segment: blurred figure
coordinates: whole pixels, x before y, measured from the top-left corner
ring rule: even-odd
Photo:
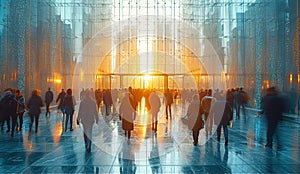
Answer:
[[[119,111],[120,113],[120,118],[122,121],[122,127],[125,132],[125,137],[127,134],[128,141],[128,145],[130,142],[131,132],[134,128],[134,123],[135,117],[136,115],[135,110],[131,103],[135,103],[132,101],[134,100],[130,94],[128,93],[126,93],[123,99],[122,99]]]
[[[156,92],[157,91],[153,91],[150,95],[149,98],[149,102],[151,109],[150,111],[152,116],[152,129],[156,134],[157,130],[158,118],[158,113],[160,109],[161,105],[160,99]]]
[[[133,148],[125,143],[124,141],[122,147],[118,155],[118,158],[120,166],[120,174],[135,174],[137,169],[137,167],[135,163],[135,157],[134,148]]]
[[[63,106],[63,101],[65,97],[66,94],[63,88],[62,90],[59,94],[56,100],[56,103],[58,103],[59,101],[58,110],[61,110],[63,115],[64,115]]]
[[[131,105],[135,111],[137,111],[138,103],[139,100],[137,98],[134,92],[133,91],[132,87],[130,85],[129,89],[128,87],[129,93]]]
[[[103,95],[101,90],[100,89],[96,89],[98,90],[95,90],[95,97],[98,110],[99,111],[103,98]]]
[[[214,102],[214,103],[211,110],[211,114],[213,115],[215,124],[218,125],[217,130],[217,141],[220,142],[221,134],[221,129],[223,126],[223,130],[225,141],[225,146],[229,145],[228,144],[228,127],[226,126],[230,125],[230,121],[233,119],[233,115],[232,108],[227,100],[218,100]]]
[[[23,121],[23,117],[25,110],[25,99],[22,94],[20,90],[16,90],[16,99],[18,104],[17,109],[18,107],[17,112],[17,118],[19,118],[19,128],[17,128],[19,132],[20,131],[22,130]]]
[[[7,122],[7,131],[5,132],[10,132],[11,130],[11,135],[13,138],[14,134],[14,129],[16,125],[17,119],[17,102],[14,89],[9,88],[5,90],[3,98],[1,100],[2,109],[3,113],[3,120]],[[12,120],[12,131],[11,129],[10,120]],[[2,122],[2,127],[4,126],[4,122]]]
[[[67,89],[67,94],[64,99],[63,102],[63,104],[64,112],[66,116],[65,123],[65,127],[64,131],[66,132],[67,129],[67,125],[70,118],[70,131],[73,131],[73,116],[75,109],[76,102],[74,96],[72,96],[72,91],[71,89]]]
[[[148,158],[149,162],[150,166],[151,166],[152,174],[157,174],[162,173],[162,169],[159,167],[161,166],[159,150],[158,149],[158,145],[157,136],[155,136],[152,138],[151,145],[152,143],[151,147],[152,146],[149,159]]]
[[[45,94],[45,98],[46,110],[46,118],[49,113],[49,118],[50,116],[50,109],[49,109],[51,102],[52,104],[53,98],[53,93],[49,87],[48,90]]]
[[[202,113],[204,114],[205,126],[206,135],[210,134],[210,135],[212,134],[213,118],[209,113],[212,105],[215,100],[214,96],[213,98],[212,95],[212,89],[209,89],[207,92],[206,96],[202,98],[201,103],[201,115]]]
[[[29,113],[31,121],[30,124],[29,128],[29,132],[31,133],[32,125],[35,120],[35,133],[39,132],[38,131],[39,116],[41,112],[41,108],[43,105],[42,99],[38,94],[38,90],[33,90],[30,99],[28,100],[27,107],[29,109]]]
[[[77,126],[81,122],[83,126],[84,133],[84,137],[85,147],[87,152],[91,152],[92,136],[92,131],[93,125],[94,123],[98,124],[98,112],[95,100],[92,97],[92,92],[86,91],[84,94],[83,100],[81,102],[79,108],[77,122]]]
[[[189,128],[192,130],[193,134],[193,142],[194,146],[197,146],[198,144],[198,139],[200,130],[203,128],[203,124],[202,115],[200,111],[200,103],[199,94],[198,96],[197,94],[193,96],[193,99],[188,108],[187,112],[189,123],[188,122]]]
[[[172,118],[171,106],[173,102],[173,96],[169,89],[170,88],[168,88],[165,93],[165,97],[166,111],[166,119],[168,119],[168,117]]]
[[[249,98],[248,94],[244,91],[242,87],[240,88],[238,88],[236,94],[236,115],[239,120],[240,116],[240,110],[241,106],[242,108],[243,115],[246,115],[245,106],[249,100]]]
[[[267,95],[262,98],[262,106],[264,113],[266,117],[267,123],[267,142],[265,146],[266,147],[272,148],[273,136],[275,132],[279,121],[282,120],[283,116],[282,115],[285,110],[285,104],[283,99],[279,94],[275,87],[272,87],[267,89],[266,94]]]
[[[113,103],[112,98],[111,91],[108,89],[107,89],[103,91],[103,100],[105,107],[106,114],[105,114],[106,116],[110,115],[111,111],[111,107]]]

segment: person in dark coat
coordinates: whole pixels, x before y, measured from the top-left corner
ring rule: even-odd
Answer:
[[[172,107],[173,101],[173,95],[168,88],[165,93],[165,97],[166,109],[166,119],[168,119],[168,117],[172,118],[171,105]]]
[[[218,100],[214,102],[214,103],[211,110],[211,114],[213,115],[214,119],[214,124],[217,125],[218,125],[217,130],[217,141],[220,142],[221,136],[221,128],[223,127],[224,136],[225,140],[225,146],[229,145],[228,144],[228,125],[230,125],[230,121],[233,119],[233,115],[232,108],[227,100]]]
[[[19,118],[19,126],[18,131],[21,131],[22,129],[23,121],[23,117],[25,110],[25,99],[22,94],[20,90],[17,90],[16,93],[16,98],[18,106],[17,109],[18,107],[17,112],[17,118]]]
[[[201,106],[200,112],[204,114],[205,126],[206,135],[210,134],[211,136],[212,132],[213,122],[213,118],[211,114],[210,113],[211,106],[212,106],[216,98],[212,97],[212,89],[209,89],[206,95],[202,98],[200,108]]]
[[[202,116],[200,110],[200,102],[199,95],[195,94],[192,99],[193,99],[189,106],[187,111],[188,121],[188,125],[189,129],[191,129],[193,133],[193,142],[194,146],[197,146],[198,144],[199,133],[200,131],[203,127],[203,123]]]
[[[45,98],[46,110],[46,118],[49,113],[49,118],[50,116],[50,109],[49,109],[51,102],[52,104],[53,98],[53,93],[49,87],[48,90],[45,94]]]
[[[96,102],[92,97],[93,93],[89,91],[87,91],[83,94],[85,95],[82,100],[80,104],[78,113],[77,124],[79,125],[80,121],[82,123],[84,132],[84,138],[86,150],[87,152],[91,152],[92,136],[92,130],[94,123],[98,124],[98,112]]]
[[[42,99],[39,95],[39,94],[38,90],[33,90],[30,98],[27,103],[27,108],[29,109],[29,113],[31,121],[30,124],[29,128],[29,132],[31,132],[32,128],[32,125],[35,120],[35,133],[39,132],[38,131],[39,116],[41,112],[41,108],[43,105]]]
[[[266,147],[272,148],[273,144],[273,136],[275,132],[279,121],[282,120],[282,115],[285,110],[285,104],[283,99],[279,94],[275,87],[270,87],[272,88],[268,88],[267,90],[266,97],[265,95],[262,99],[262,106],[264,113],[266,117],[267,123],[267,142],[265,146]]]
[[[63,102],[64,112],[66,116],[64,127],[65,126],[64,132],[65,131],[66,133],[68,121],[70,120],[70,131],[73,131],[73,117],[75,109],[76,102],[74,96],[72,96],[72,91],[71,89],[67,89],[67,94],[64,99]]]
[[[62,90],[59,94],[56,100],[56,103],[60,102],[59,103],[59,104],[57,108],[57,109],[62,111],[62,112],[64,116],[63,105],[63,101],[65,97],[66,94],[63,88]]]
[[[156,92],[154,91],[150,94],[149,98],[149,102],[151,109],[150,111],[152,116],[152,129],[156,134],[157,130],[158,118],[158,113],[160,110],[161,104],[160,99]]]
[[[15,92],[16,91],[10,88],[8,89],[6,89],[3,97],[1,101],[2,104],[0,105],[3,105],[3,119],[6,120],[7,124],[7,131],[5,132],[10,132],[11,130],[11,135],[12,137],[14,136],[14,132],[17,120],[17,102]],[[12,127],[10,125],[10,118],[12,121]],[[11,127],[12,129],[10,130]]]
[[[103,100],[105,107],[106,115],[108,116],[111,112],[111,107],[113,103],[112,98],[111,91],[107,89],[104,91],[103,92]]]
[[[125,132],[125,137],[127,134],[128,139],[128,143],[130,143],[131,132],[134,128],[135,113],[135,109],[134,108],[131,104],[130,93],[126,93],[124,97],[121,102],[120,109],[119,107],[120,117],[122,121],[122,127]]]

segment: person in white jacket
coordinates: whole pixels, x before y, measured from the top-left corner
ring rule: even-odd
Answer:
[[[94,123],[98,124],[98,112],[96,102],[92,97],[92,93],[89,91],[87,91],[80,104],[78,113],[77,124],[79,125],[80,121],[82,123],[84,132],[84,138],[86,150],[87,152],[91,152],[92,136],[92,130]]]

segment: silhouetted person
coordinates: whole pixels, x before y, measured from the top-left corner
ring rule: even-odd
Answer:
[[[193,134],[193,143],[195,146],[198,145],[198,141],[199,135],[200,130],[203,128],[203,123],[202,116],[200,110],[200,104],[199,95],[194,94],[193,99],[189,106],[187,111],[188,121],[189,128],[192,130]]]
[[[63,101],[65,97],[66,94],[63,88],[62,90],[59,94],[56,100],[56,103],[58,103],[59,101],[58,110],[61,110],[64,116],[63,105]]]
[[[130,143],[131,132],[134,128],[135,112],[135,110],[131,104],[133,99],[131,97],[130,93],[126,93],[123,99],[122,99],[119,111],[120,113],[120,117],[122,121],[122,127],[125,132],[125,137],[127,134],[128,139],[128,143]]]
[[[200,108],[201,106],[201,112],[203,112],[205,121],[205,127],[206,135],[210,134],[210,135],[212,134],[213,118],[210,113],[210,110],[212,105],[215,100],[213,96],[212,98],[212,91],[213,90],[209,89],[206,96],[202,98]]]
[[[150,94],[149,98],[149,102],[151,109],[150,111],[152,116],[152,129],[156,134],[157,130],[158,118],[158,113],[160,109],[161,105],[160,99],[156,92],[154,91]]]
[[[167,89],[165,93],[165,97],[166,111],[166,119],[168,119],[168,117],[172,118],[171,106],[173,103],[173,96],[169,89]]]
[[[111,107],[113,103],[111,93],[111,91],[107,89],[108,90],[104,90],[103,93],[103,100],[105,107],[106,114],[104,114],[108,116],[111,112]]]
[[[15,90],[10,88],[8,89],[6,89],[5,92],[3,99],[2,97],[2,101],[4,104],[4,108],[3,112],[4,116],[4,120],[8,121],[7,122],[7,126],[8,130],[5,132],[10,132],[10,118],[12,121],[12,127],[11,134],[12,138],[14,136],[14,132],[17,121],[17,102],[15,92]]]
[[[240,117],[240,110],[242,106],[242,111],[244,115],[246,115],[245,106],[246,105],[248,101],[248,97],[247,93],[242,89],[244,88],[239,88],[236,92],[236,113],[238,120]]]
[[[53,93],[49,87],[48,90],[45,94],[45,98],[46,110],[46,118],[49,113],[49,118],[50,116],[50,104],[52,103],[54,95],[53,94]]]
[[[271,148],[272,148],[273,136],[275,132],[279,121],[282,120],[282,115],[285,109],[285,105],[284,101],[274,87],[272,87],[270,88],[267,89],[266,97],[265,95],[262,99],[262,107],[264,111],[265,117],[266,115],[267,125],[267,144],[264,146]]]
[[[72,91],[71,89],[67,89],[67,94],[64,99],[63,102],[64,112],[66,116],[65,123],[65,127],[64,131],[66,132],[67,128],[67,125],[70,118],[70,131],[73,131],[73,116],[75,109],[76,102],[74,98],[74,96],[72,96]]]
[[[221,134],[221,129],[223,126],[223,130],[225,141],[225,146],[229,145],[228,144],[228,126],[233,118],[233,114],[232,109],[228,101],[224,100],[219,100],[215,101],[212,107],[211,112],[214,118],[214,123],[218,126],[217,129],[217,141],[220,142]]]
[[[78,125],[80,121],[81,122],[83,126],[84,134],[85,147],[87,152],[91,152],[92,136],[92,131],[93,125],[94,123],[98,124],[98,112],[97,108],[96,103],[92,96],[93,94],[92,92],[86,91],[84,96],[83,99],[80,104],[78,114],[77,123]]]
[[[38,130],[39,116],[41,112],[41,108],[43,105],[42,98],[39,96],[38,91],[39,90],[33,90],[30,98],[27,103],[27,108],[29,109],[29,113],[31,121],[30,124],[29,128],[29,132],[31,132],[33,122],[35,121],[35,131],[37,134]]]
[[[100,107],[103,99],[103,95],[101,90],[100,89],[96,89],[98,90],[95,90],[95,95],[98,111]]]
[[[17,90],[16,93],[16,98],[18,106],[17,109],[17,118],[19,118],[19,126],[18,131],[21,131],[22,129],[23,121],[23,117],[25,110],[25,99],[22,94],[20,90]]]

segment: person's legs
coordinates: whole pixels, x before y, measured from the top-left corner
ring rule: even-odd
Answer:
[[[199,130],[193,130],[193,140],[194,140],[193,144],[196,145],[198,144]]]
[[[12,126],[11,135],[13,138],[14,134],[14,133],[17,121],[17,115],[15,114],[13,115],[12,116]]]
[[[171,119],[172,117],[171,105],[172,104],[168,105],[169,111],[169,115]]]
[[[66,114],[65,125],[65,133],[67,129],[67,125],[69,120],[70,115],[68,114]]]
[[[38,130],[39,118],[39,114],[36,114],[35,117],[35,131],[37,134]]]
[[[271,120],[268,120],[267,135],[267,144],[264,146],[272,148],[273,136],[274,133],[276,128],[276,124],[275,121]]]
[[[73,131],[72,124],[73,126],[73,114],[71,114],[70,117],[70,131]]]
[[[46,105],[46,116],[49,114],[50,117],[50,111],[49,106],[50,108],[50,103],[47,102]]]
[[[223,129],[225,141],[225,146],[229,145],[228,144],[228,129],[227,125],[223,125]]]
[[[166,105],[166,119],[168,119],[168,105]]]
[[[221,134],[221,125],[218,125],[217,130],[217,141],[220,142]]]
[[[29,128],[29,132],[31,132],[33,123],[34,121],[34,115],[32,114],[30,114],[30,121]]]
[[[20,123],[19,127],[20,125],[19,130],[20,132],[22,130],[23,120],[23,114],[25,113],[19,113],[18,116]]]

